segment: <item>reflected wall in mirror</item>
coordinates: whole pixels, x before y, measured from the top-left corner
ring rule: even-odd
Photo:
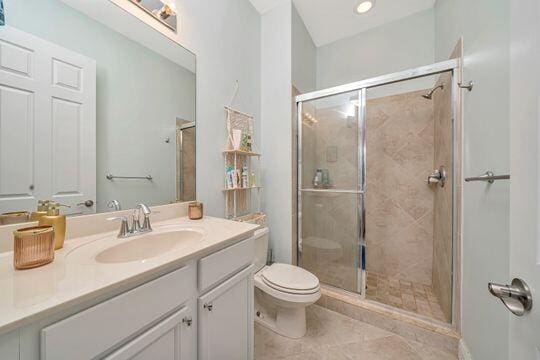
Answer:
[[[110,211],[106,204],[115,198],[123,208],[131,208],[140,202],[150,206],[195,199],[195,83],[195,55],[110,1],[84,2],[69,0],[5,0],[6,26],[0,27],[0,213],[35,211],[39,199],[50,200],[71,206],[63,213],[71,215]],[[0,216],[0,224],[23,220],[27,216],[23,214]]]

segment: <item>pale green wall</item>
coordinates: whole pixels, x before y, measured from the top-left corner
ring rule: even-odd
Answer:
[[[119,199],[125,208],[132,207],[141,201],[151,205],[168,203],[175,199],[175,122],[177,117],[191,121],[195,120],[195,75],[171,61],[76,11],[57,0],[6,0],[7,24],[97,60],[97,209],[102,211],[109,199]],[[154,178],[154,182],[110,182],[104,178],[108,172],[120,175],[133,175],[140,176],[151,174]],[[167,136],[172,140],[168,145],[164,140]]]
[[[387,24],[382,25],[317,48],[317,88],[320,89],[365,79],[376,76],[434,63],[434,17],[433,10],[429,9]],[[404,91],[422,88],[426,88],[432,85],[434,81],[429,81]]]
[[[476,84],[472,92],[462,91],[464,106],[464,176],[478,175],[489,169],[498,174],[508,174],[510,169],[509,148],[510,117],[509,113],[510,9],[509,0],[437,0],[435,7],[435,60],[447,59],[459,38],[463,35],[464,53],[464,81],[473,80]],[[475,359],[508,360],[508,313],[502,306],[486,289],[489,281],[509,282],[509,182],[502,181],[489,186],[474,183],[464,184],[463,197],[463,277],[462,334]]]
[[[307,29],[296,8],[293,3],[292,8],[292,25],[291,29],[292,35],[292,84],[302,93],[313,91],[316,89],[316,67],[317,49]]]

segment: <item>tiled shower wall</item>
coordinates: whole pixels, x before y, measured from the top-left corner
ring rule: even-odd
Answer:
[[[196,200],[196,163],[195,159],[196,151],[196,128],[194,127],[180,131],[180,128],[189,121],[178,119],[176,121],[177,130],[176,133],[176,196],[178,201],[189,201]],[[183,143],[180,141],[183,136]]]
[[[432,285],[433,241],[433,211],[434,187],[426,185],[427,176],[433,171],[434,141],[433,102],[420,96],[426,91],[418,91],[383,97],[367,101],[366,144],[367,152],[366,219],[367,269],[388,276],[427,285]]]

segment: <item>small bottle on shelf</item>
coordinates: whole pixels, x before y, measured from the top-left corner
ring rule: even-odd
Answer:
[[[248,178],[248,171],[247,166],[244,166],[242,170],[241,183],[241,187],[243,188],[247,188],[249,187]]]

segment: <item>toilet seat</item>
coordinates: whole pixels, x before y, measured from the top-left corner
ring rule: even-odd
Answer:
[[[317,293],[320,289],[318,277],[299,267],[287,264],[275,263],[263,269],[260,275],[265,284],[276,290],[291,294],[306,295]]]

